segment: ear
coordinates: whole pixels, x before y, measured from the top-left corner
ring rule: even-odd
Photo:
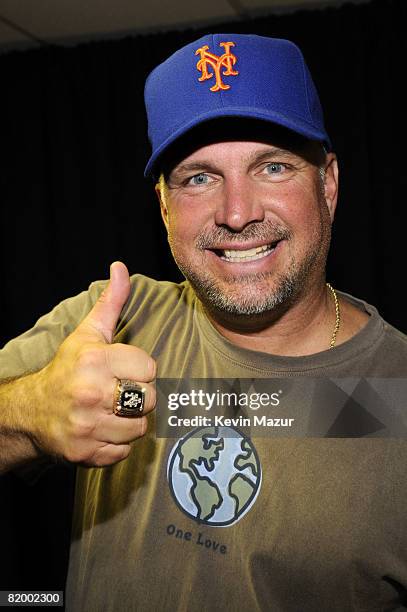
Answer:
[[[335,153],[328,153],[327,156],[325,165],[324,192],[325,198],[332,222],[333,221],[337,203],[338,195],[338,186],[339,172],[337,159]]]
[[[168,215],[169,215],[165,196],[165,187],[164,182],[161,178],[160,181],[156,184],[155,189],[160,205],[160,209],[162,218],[165,226],[168,232],[168,226],[169,222]]]

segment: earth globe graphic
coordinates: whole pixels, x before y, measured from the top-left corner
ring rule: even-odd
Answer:
[[[177,441],[169,456],[167,474],[171,494],[179,508],[198,523],[212,526],[225,527],[235,524],[247,513],[254,503],[260,491],[262,476],[261,467],[257,452],[251,440],[233,427],[220,426],[222,427],[205,427],[196,429]]]

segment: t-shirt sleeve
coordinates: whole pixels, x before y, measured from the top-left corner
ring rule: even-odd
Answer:
[[[108,281],[96,281],[90,285],[88,290],[61,302],[49,313],[41,317],[32,328],[7,343],[0,352],[0,380],[18,377],[28,373],[40,370],[52,359],[62,342],[79,324],[92,308],[106,285]]]

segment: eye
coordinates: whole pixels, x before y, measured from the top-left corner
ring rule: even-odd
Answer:
[[[195,175],[188,180],[188,184],[193,185],[204,185],[208,184],[209,180],[209,176],[207,174],[203,173],[198,173],[200,174]]]
[[[263,163],[259,169],[259,175],[264,179],[274,182],[279,182],[287,180],[291,177],[293,172],[296,169],[293,165],[286,163],[274,161]]]
[[[285,166],[284,164],[276,162],[270,162],[272,163],[267,164],[265,168],[267,174],[280,174],[284,172]]]

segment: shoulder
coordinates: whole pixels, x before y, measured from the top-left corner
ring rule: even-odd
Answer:
[[[0,352],[0,366],[1,378],[9,378],[21,375],[26,372],[40,369],[50,361],[62,342],[79,324],[92,308],[100,296],[109,280],[97,280],[90,284],[87,290],[83,291],[77,295],[63,300],[48,313],[41,317],[32,328],[8,342]],[[142,275],[136,274],[131,277],[131,290],[130,295],[123,309],[117,328],[118,332],[129,320],[138,321],[142,327],[147,321],[158,323],[170,317],[171,313],[178,312],[183,309],[189,308],[194,299],[194,293],[187,282],[181,284],[154,280]]]
[[[360,299],[345,293],[340,294],[353,308],[354,312],[363,312],[363,315],[367,320],[355,337],[355,341],[363,350],[363,354],[366,361],[369,361],[372,372],[381,373],[378,375],[393,377],[403,377],[407,376],[407,335],[386,321],[379,313],[375,307]],[[355,319],[359,321],[358,314]]]
[[[406,370],[407,370],[407,335],[382,319],[384,334],[384,346],[389,356],[392,360],[394,362],[401,360]]]

